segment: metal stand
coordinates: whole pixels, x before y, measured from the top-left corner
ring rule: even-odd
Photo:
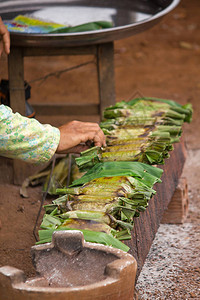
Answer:
[[[25,115],[25,101],[24,78],[24,57],[33,56],[49,56],[72,55],[86,55],[93,54],[96,58],[99,94],[99,104],[83,105],[56,105],[52,103],[51,105],[42,104],[38,104],[34,106],[35,109],[47,115],[58,115],[62,114],[69,115],[72,111],[74,116],[75,114],[88,115],[98,115],[102,116],[102,112],[107,106],[115,104],[115,90],[114,67],[114,43],[112,42],[94,45],[75,47],[26,47],[28,46],[20,47],[16,46],[12,48],[8,60],[8,69],[10,93],[10,101],[13,112],[18,112],[23,115]],[[19,161],[14,161],[13,165],[14,179],[14,184],[21,184],[25,177],[25,171],[28,165]]]

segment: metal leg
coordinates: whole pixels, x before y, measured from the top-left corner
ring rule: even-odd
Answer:
[[[97,62],[98,78],[99,90],[100,108],[100,112],[102,118],[103,109],[104,110],[107,106],[111,105],[114,105],[116,100],[115,97],[115,88],[114,67],[114,44],[115,43],[111,42],[110,43],[100,44],[97,47]]]

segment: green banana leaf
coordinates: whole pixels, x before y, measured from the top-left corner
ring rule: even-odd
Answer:
[[[76,159],[77,164],[81,170],[89,169],[84,175],[73,181],[69,188],[57,188],[56,193],[60,196],[50,204],[45,206],[46,213],[43,219],[41,226],[42,230],[39,231],[40,243],[50,241],[53,230],[81,230],[84,234],[85,239],[91,242],[96,242],[108,244],[113,246],[121,240],[130,239],[135,217],[139,217],[140,212],[143,212],[148,206],[148,202],[155,193],[153,187],[156,182],[161,182],[161,178],[163,170],[159,168],[151,166],[150,164],[163,164],[165,158],[169,157],[169,151],[173,150],[172,144],[179,141],[182,131],[182,123],[191,121],[192,113],[191,105],[182,106],[173,101],[151,98],[137,98],[128,102],[122,101],[113,106],[106,108],[104,114],[105,118],[101,124],[102,129],[106,135],[107,147],[104,148],[96,147],[91,148],[81,153],[81,156]],[[118,243],[117,248],[125,246]],[[114,238],[111,243],[110,237]]]
[[[88,242],[104,244],[104,245],[111,246],[115,248],[120,249],[126,252],[128,252],[130,248],[126,245],[120,241],[116,238],[114,238],[111,234],[107,234],[103,232],[97,232],[89,230],[78,230],[81,231],[83,233],[85,241]],[[40,241],[35,244],[40,244],[44,243],[51,242],[52,238],[52,235],[54,231],[63,230],[76,230],[78,229],[69,228],[65,228],[59,227],[61,228],[44,230],[39,230],[39,235]]]
[[[92,168],[84,175],[80,178],[74,181],[71,185],[71,186],[82,185],[96,178],[104,177],[119,176],[132,176],[139,179],[141,181],[146,185],[150,187],[151,187],[157,182],[161,182],[160,178],[163,172],[163,170],[159,168],[148,165],[143,163],[135,162],[107,162],[103,163],[99,163],[97,164]]]
[[[113,26],[112,22],[104,21],[97,21],[95,22],[91,22],[83,24],[77,26],[69,27],[59,28],[49,33],[73,33],[89,31],[104,29],[112,28]]]

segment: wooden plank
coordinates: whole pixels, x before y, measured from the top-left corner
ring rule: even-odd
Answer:
[[[89,103],[83,104],[62,104],[54,103],[34,103],[30,105],[32,105],[36,113],[36,115],[45,115],[49,116],[56,115],[67,115],[65,116],[72,115],[79,115],[77,116],[83,115],[87,116],[92,115],[99,115],[100,109],[100,105],[98,104],[87,104]]]
[[[188,193],[187,179],[185,177],[181,177],[179,180],[178,186],[177,187],[170,202],[166,211],[165,212],[161,221],[162,224],[180,224],[184,223],[188,213],[188,208],[189,204]]]
[[[138,264],[137,279],[141,271],[147,255],[150,249],[152,243],[160,224],[163,215],[173,195],[178,183],[179,179],[181,175],[184,164],[186,158],[185,154],[185,150],[183,142],[174,145],[174,150],[170,154],[170,158],[166,160],[165,164],[162,168],[164,172],[162,176],[162,183],[157,183],[154,188],[156,190],[156,194],[149,202],[148,207],[145,212],[140,213],[140,217],[135,219],[134,227],[132,233],[132,240],[125,242],[130,248],[129,252],[134,256]]]
[[[97,46],[95,45],[89,45],[91,46],[72,47],[54,47],[56,48],[48,47],[24,47],[23,49],[23,53],[24,57],[27,56],[53,56],[72,55],[96,55],[97,53]]]
[[[115,86],[114,65],[114,43],[110,42],[111,43],[107,43],[98,45],[97,58],[98,83],[99,87],[100,110],[100,112],[102,118],[103,110],[110,105],[114,105],[116,100],[115,95]]]

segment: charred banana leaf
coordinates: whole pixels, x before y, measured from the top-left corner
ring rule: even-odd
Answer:
[[[128,102],[122,101],[113,106],[106,108],[104,112],[104,120],[100,125],[106,137],[107,147],[103,148],[93,148],[81,153],[81,156],[76,159],[76,163],[81,171],[86,171],[97,163],[99,162],[114,161],[137,161],[149,164],[164,164],[164,159],[169,158],[169,151],[173,150],[172,143],[179,142],[182,131],[182,125],[184,121],[190,122],[192,114],[192,109],[189,104],[182,106],[173,101],[147,98],[135,99]]]

